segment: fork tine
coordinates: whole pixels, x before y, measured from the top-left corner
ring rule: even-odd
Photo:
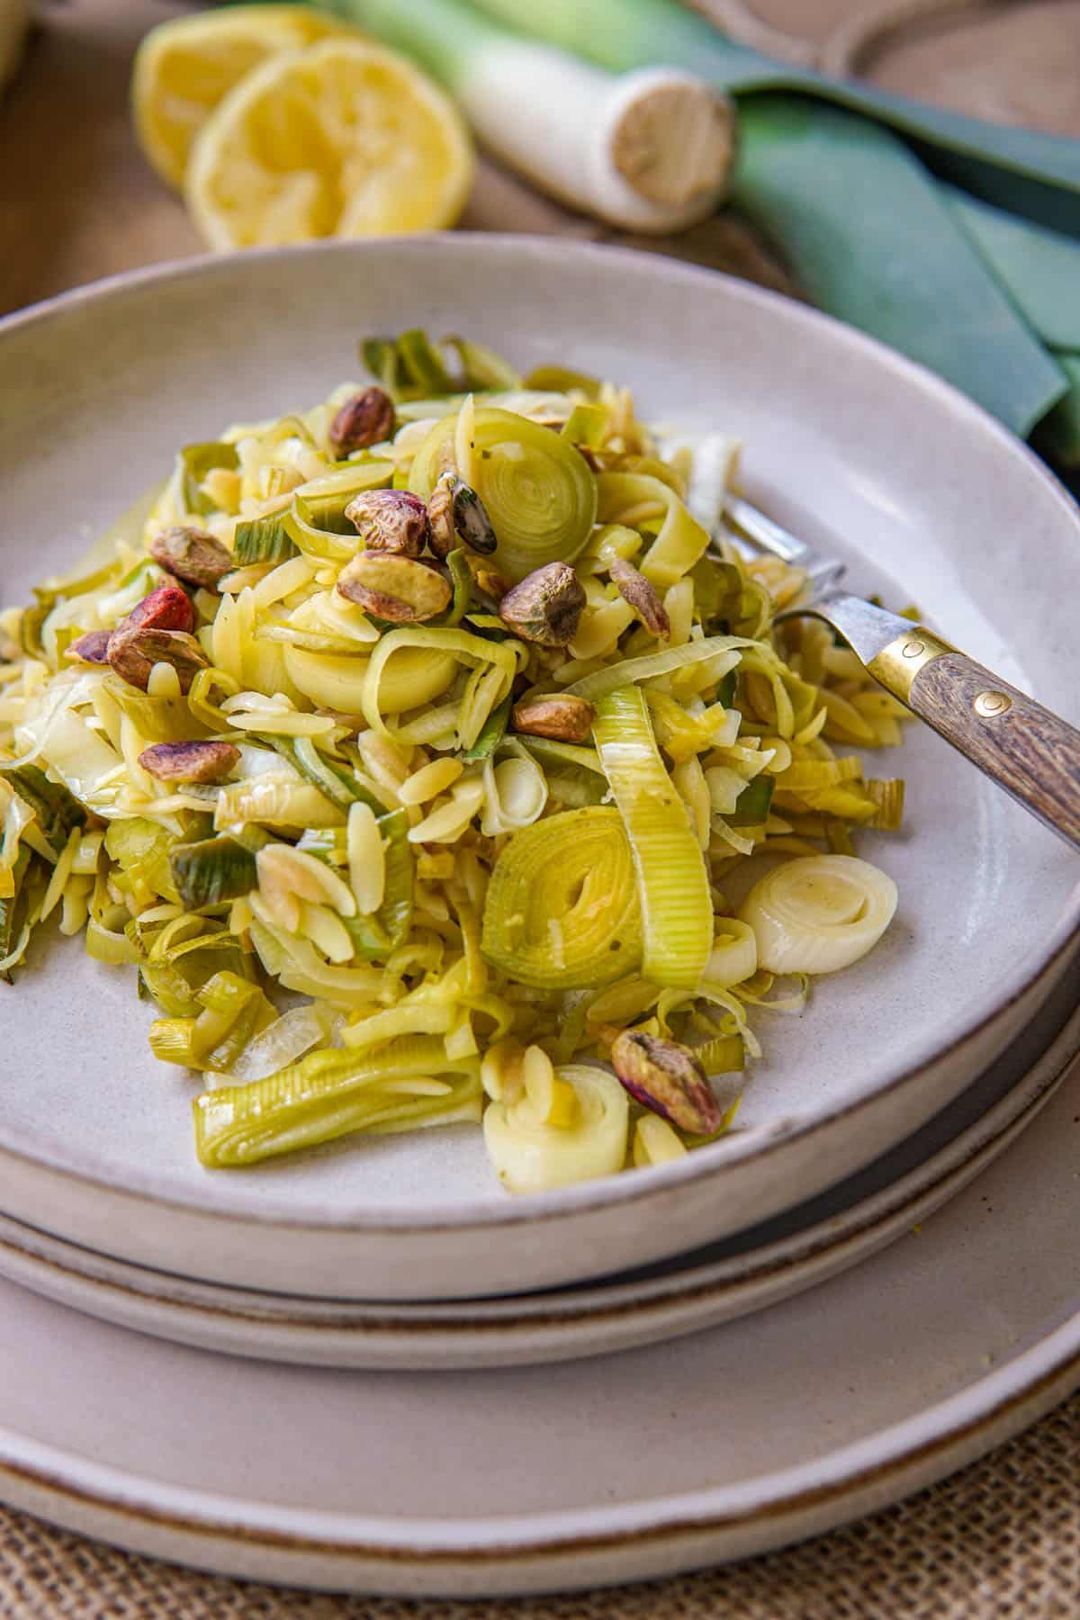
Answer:
[[[742,497],[726,494],[724,500],[724,515],[737,525],[752,542],[793,565],[807,567],[817,560],[811,548]]]
[[[838,584],[846,569],[846,564],[836,559],[823,558],[813,549],[742,497],[726,494],[724,501],[724,515],[735,525],[751,546],[777,556],[792,566],[804,568],[816,596],[822,596]]]

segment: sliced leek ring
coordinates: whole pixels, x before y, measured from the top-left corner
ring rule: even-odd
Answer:
[[[866,861],[846,855],[822,855],[797,858],[774,868],[754,885],[740,909],[740,918],[751,926],[757,941],[759,967],[775,974],[836,972],[856,962],[876,944],[891,921],[897,906],[897,887],[889,876]]]
[[[483,919],[482,952],[489,961],[522,983],[553,989],[591,988],[625,976],[639,964],[641,951],[641,925],[631,854],[619,812],[614,808],[593,806],[549,816],[512,834],[501,854],[490,878]]]
[[[457,465],[482,500],[499,542],[490,562],[496,571],[514,583],[550,561],[572,561],[587,541],[597,514],[597,488],[591,469],[576,448],[560,435],[517,414],[492,407],[476,407],[469,442],[469,471],[461,469],[462,455],[456,454]],[[409,489],[427,501],[440,475],[452,462],[461,414],[439,421],[417,453],[409,477]]]
[[[526,1096],[513,1103],[492,1101],[484,1112],[483,1125],[487,1154],[501,1182],[511,1193],[530,1194],[615,1173],[623,1168],[627,1149],[629,1110],[627,1095],[616,1078],[600,1068],[574,1065],[558,1068],[556,1079],[573,1087],[579,1105],[570,1125],[546,1123]]]
[[[756,935],[748,922],[737,918],[721,917],[716,919],[716,935],[703,977],[703,982],[714,988],[727,988],[751,978],[757,970],[758,954]]]

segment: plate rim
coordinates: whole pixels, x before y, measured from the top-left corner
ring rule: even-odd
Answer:
[[[1062,898],[1056,922],[1036,951],[1020,961],[992,1004],[976,1003],[974,1013],[958,1018],[947,1041],[924,1037],[903,1069],[870,1091],[803,1121],[788,1115],[745,1135],[726,1138],[680,1161],[628,1177],[612,1177],[500,1202],[490,1193],[449,1205],[432,1204],[422,1211],[353,1203],[343,1212],[327,1206],[299,1217],[267,1196],[262,1209],[244,1210],[205,1206],[196,1192],[164,1194],[137,1181],[116,1180],[68,1165],[44,1143],[25,1148],[0,1141],[0,1165],[6,1157],[92,1190],[250,1230],[284,1228],[296,1233],[355,1232],[367,1236],[481,1231],[563,1219],[622,1204],[627,1205],[711,1178],[732,1163],[763,1162],[770,1153],[809,1142],[896,1093],[988,1028],[1058,965],[1080,929],[1080,879]],[[544,257],[565,266],[567,256],[619,265],[629,275],[708,288],[794,324],[818,328],[849,351],[867,354],[997,441],[1002,452],[1023,462],[1080,536],[1080,506],[1036,454],[983,408],[925,366],[822,311],[724,272],[618,245],[572,241],[528,234],[461,232],[389,236],[357,241],[334,239],[226,254],[205,253],[121,272],[66,291],[0,318],[0,351],[7,338],[124,294],[246,267],[314,258],[377,258],[380,254],[471,255]]]
[[[782,1469],[764,1480],[574,1511],[579,1521],[611,1520],[606,1529],[591,1521],[575,1532],[560,1523],[567,1513],[552,1510],[499,1522],[499,1533],[482,1543],[473,1520],[416,1518],[409,1531],[378,1541],[344,1514],[266,1504],[245,1516],[237,1500],[190,1487],[158,1486],[147,1476],[66,1453],[56,1446],[21,1441],[11,1429],[0,1426],[0,1481],[5,1501],[81,1533],[178,1560],[146,1538],[170,1534],[186,1538],[183,1559],[187,1563],[196,1539],[214,1550],[214,1559],[194,1559],[194,1566],[257,1575],[250,1563],[242,1572],[221,1550],[276,1557],[279,1567],[259,1578],[334,1589],[337,1582],[306,1575],[289,1561],[330,1558],[369,1582],[407,1567],[442,1570],[450,1579],[468,1572],[509,1572],[516,1561],[547,1562],[551,1574],[540,1582],[453,1587],[393,1580],[352,1590],[454,1596],[570,1589],[587,1584],[572,1573],[583,1556],[617,1556],[642,1547],[675,1552],[672,1563],[637,1562],[633,1570],[598,1576],[599,1584],[610,1585],[719,1562],[836,1527],[850,1518],[873,1512],[945,1476],[1027,1426],[1080,1386],[1080,1308],[1038,1341],[938,1403],[813,1460]],[[785,1521],[795,1526],[759,1546],[743,1544],[701,1555],[700,1538],[729,1536]],[[929,1421],[935,1432],[921,1439],[912,1434]],[[857,1493],[873,1488],[873,1502],[856,1501]],[[691,1493],[701,1501],[694,1511],[686,1499]],[[522,1521],[534,1527],[531,1535],[522,1534]]]
[[[201,1342],[212,1353],[260,1356],[259,1330],[310,1337],[354,1334],[359,1344],[374,1340],[372,1355],[399,1356],[401,1339],[423,1346],[440,1334],[453,1336],[463,1348],[485,1339],[496,1349],[499,1336],[510,1338],[513,1351],[532,1333],[563,1335],[568,1343],[507,1359],[476,1361],[477,1366],[537,1366],[578,1355],[596,1357],[635,1345],[660,1343],[766,1308],[870,1258],[901,1237],[907,1221],[921,1221],[956,1196],[1028,1127],[1080,1063],[1080,1007],[1076,1006],[1014,1083],[986,1110],[923,1161],[840,1211],[853,1224],[830,1239],[826,1230],[837,1217],[825,1215],[798,1232],[760,1247],[745,1274],[725,1275],[725,1261],[705,1262],[657,1279],[645,1299],[631,1293],[651,1283],[612,1281],[544,1291],[537,1295],[426,1302],[297,1299],[165,1273],[92,1250],[87,1255],[116,1270],[142,1272],[150,1283],[161,1277],[198,1290],[202,1297],[178,1298],[140,1286],[141,1278],[96,1276],[51,1255],[20,1245],[19,1230],[70,1251],[80,1246],[0,1214],[0,1252],[13,1252],[24,1274],[7,1276],[27,1288],[26,1265],[64,1273],[86,1289],[118,1294],[176,1318],[179,1324],[208,1316],[244,1325],[251,1338],[237,1348]],[[792,1269],[813,1273],[739,1311],[639,1337],[628,1335],[615,1346],[583,1347],[577,1339],[599,1324],[629,1323],[696,1306],[722,1310],[724,1300]],[[43,1288],[39,1290],[62,1305],[170,1340],[167,1330],[110,1316]],[[401,1362],[320,1360],[318,1364],[369,1370]],[[416,1368],[451,1368],[458,1365],[444,1354],[415,1362]],[[314,1307],[311,1318],[286,1314],[293,1304]],[[283,1306],[280,1312],[260,1314],[260,1297]],[[781,1245],[806,1245],[796,1256],[776,1256]],[[269,1360],[296,1361],[302,1356],[262,1352]],[[178,1333],[172,1342],[198,1342]]]

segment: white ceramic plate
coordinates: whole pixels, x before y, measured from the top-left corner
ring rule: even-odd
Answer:
[[[767,1307],[843,1271],[909,1231],[966,1186],[1031,1123],[1075,1065],[1080,1044],[1076,971],[1063,978],[1034,1019],[996,1063],[933,1121],[878,1161],[807,1204],[721,1244],[600,1283],[504,1299],[398,1305],[308,1300],[206,1284],[117,1261],[0,1216],[0,1274],[59,1302],[128,1328],[219,1352],[308,1365],[391,1370],[449,1370],[537,1364],[608,1353],[678,1337]]]
[[[4,596],[18,595],[46,570],[66,567],[97,530],[167,469],[177,444],[207,436],[228,418],[258,417],[316,399],[353,369],[356,337],[412,324],[474,333],[526,365],[554,357],[632,383],[648,415],[721,425],[746,438],[748,490],[811,537],[839,549],[841,536],[873,557],[855,576],[900,603],[914,597],[948,636],[1058,709],[1076,711],[1074,575],[1080,534],[1075,509],[1039,463],[984,414],[928,374],[810,310],[739,283],[651,256],[525,239],[439,237],[250,254],[126,277],[7,321],[0,329],[0,479],[3,485]],[[0,1185],[7,1214],[124,1259],[213,1281],[327,1297],[416,1298],[519,1291],[609,1273],[740,1229],[824,1188],[902,1138],[956,1094],[1028,1019],[1048,988],[1076,918],[1075,863],[1056,841],[930,735],[914,734],[901,752],[911,807],[906,835],[863,843],[899,880],[902,911],[879,949],[855,969],[824,985],[803,1021],[772,1020],[736,1134],[676,1165],[512,1203],[492,1182],[476,1131],[456,1130],[347,1146],[231,1176],[200,1171],[191,1150],[187,1079],[152,1062],[144,1046],[149,1010],[134,999],[130,975],[85,962],[79,945],[42,950],[5,1002],[0,1079]]]
[[[1076,1173],[1080,1074],[1000,1161],[938,1215],[873,1261],[773,1309],[663,1347],[533,1370],[462,1373],[347,1373],[217,1357],[127,1333],[0,1283],[0,1496],[71,1528],[153,1554],[243,1576],[339,1589],[451,1595],[580,1588],[647,1577],[760,1552],[881,1508],[968,1461],[1033,1420],[1080,1383],[1080,1178]]]

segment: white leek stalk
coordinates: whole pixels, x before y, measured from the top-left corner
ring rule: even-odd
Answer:
[[[733,116],[726,101],[704,84],[682,71],[658,67],[616,77],[551,48],[508,38],[479,51],[462,74],[456,97],[481,142],[491,153],[562,203],[624,229],[659,234],[684,227],[714,211],[724,192],[733,152]]]
[[[550,46],[523,39],[454,0],[339,0],[337,10],[381,40],[412,55],[454,95],[484,145],[497,157],[561,201],[627,230],[662,233],[685,226],[713,212],[725,190],[734,154],[734,110],[728,98],[686,71],[667,68],[645,69],[617,77]]]

